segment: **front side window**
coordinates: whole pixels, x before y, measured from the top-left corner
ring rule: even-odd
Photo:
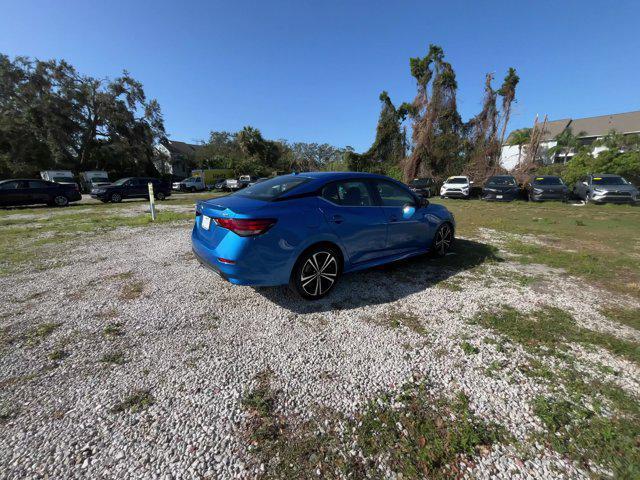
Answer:
[[[28,182],[28,187],[31,188],[45,188],[49,186],[48,184],[42,181],[35,180],[31,180],[29,181]]]
[[[345,181],[332,183],[324,187],[322,193],[323,198],[335,204],[345,206],[372,206],[373,204],[366,184],[361,181]],[[262,185],[268,182],[264,182],[258,185]]]
[[[407,204],[415,204],[415,200],[413,196],[403,188],[398,185],[393,184],[389,182],[376,182],[376,188],[380,196],[381,200],[383,206],[399,206],[401,207]]]
[[[270,201],[308,181],[308,178],[297,176],[280,176],[248,187],[241,190],[233,195],[259,200]],[[230,180],[234,182],[236,180]]]

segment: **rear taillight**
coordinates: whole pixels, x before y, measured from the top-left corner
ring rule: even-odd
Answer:
[[[239,219],[213,218],[216,224],[233,232],[240,236],[253,236],[263,234],[276,223],[276,219]]]

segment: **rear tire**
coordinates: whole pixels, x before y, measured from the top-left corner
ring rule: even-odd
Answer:
[[[444,257],[448,252],[452,246],[454,241],[454,235],[452,226],[448,223],[443,223],[438,229],[435,235],[432,243],[431,252],[433,256],[438,257]]]
[[[63,195],[55,195],[57,196],[53,197],[52,204],[57,207],[65,207],[69,205],[69,201],[67,197]]]
[[[303,298],[307,300],[318,300],[328,295],[338,282],[342,272],[342,264],[341,257],[335,248],[330,246],[318,246],[303,253],[298,259],[292,271],[290,282],[290,287]]]

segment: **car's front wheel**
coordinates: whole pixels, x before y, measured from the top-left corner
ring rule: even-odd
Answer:
[[[431,251],[434,256],[441,257],[445,256],[448,252],[453,244],[454,239],[454,235],[452,227],[449,223],[443,223],[438,229],[433,239]]]
[[[163,201],[166,197],[164,193],[162,192],[158,192],[156,193],[156,197],[159,201]]]
[[[338,253],[333,247],[327,246],[320,246],[307,251],[302,254],[296,263],[291,276],[290,286],[302,297],[308,300],[317,300],[327,295],[335,286],[341,274],[342,268],[340,257]]]
[[[110,201],[114,203],[118,203],[122,201],[122,195],[118,193],[113,193],[110,198]]]

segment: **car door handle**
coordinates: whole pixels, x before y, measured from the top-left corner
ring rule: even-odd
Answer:
[[[389,217],[389,221],[392,222],[396,222],[398,219],[396,215],[392,215]]]
[[[342,216],[335,214],[337,215],[333,215],[331,219],[332,222],[338,224],[342,223],[344,220]]]

